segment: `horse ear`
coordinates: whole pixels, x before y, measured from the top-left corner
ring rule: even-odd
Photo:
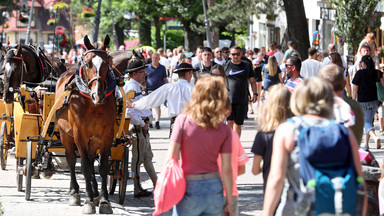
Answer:
[[[106,36],[103,43],[102,49],[106,49],[104,48],[108,47],[109,43],[110,43],[110,39],[109,35],[106,35]]]
[[[94,49],[94,48],[90,42],[90,41],[87,35],[84,37],[84,44],[88,50]]]
[[[22,45],[23,44],[19,43],[15,52],[16,57],[17,56],[21,56],[21,53]]]

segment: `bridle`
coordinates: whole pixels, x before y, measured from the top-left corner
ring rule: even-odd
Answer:
[[[104,78],[103,78],[99,75],[99,71],[97,71],[97,76],[96,76],[91,79],[90,80],[85,72],[85,78],[88,86],[89,86],[95,81],[100,81],[104,82],[106,88],[108,83]],[[91,52],[99,52],[104,53],[108,55],[106,51],[105,50],[95,49],[90,49],[84,53],[84,56]],[[83,79],[82,67],[83,68],[88,63],[82,63],[82,65],[79,73],[81,78]],[[105,62],[107,62],[108,70],[110,71],[111,69],[108,63],[108,61]]]
[[[24,83],[23,82],[23,78],[24,74],[25,73],[27,72],[27,68],[25,63],[23,55],[22,56],[22,53],[20,57],[16,56],[12,56],[8,58],[12,59],[19,60],[22,62],[21,75],[20,80],[20,84]],[[15,49],[11,50],[9,51],[15,51],[13,50]]]
[[[90,87],[91,85],[94,81],[103,82],[105,87],[104,91],[105,93],[105,97],[108,97],[113,91],[113,90],[108,92],[108,81],[99,75],[99,71],[97,69],[97,73],[96,76],[91,79],[87,76],[87,73],[83,73],[83,68],[88,65],[86,64],[88,63],[84,63],[84,58],[88,53],[93,52],[105,53],[108,56],[107,52],[105,50],[95,49],[90,49],[84,53],[81,63],[79,63],[78,70],[78,74],[80,78],[77,83],[77,85],[82,95],[87,97],[90,98],[90,94],[91,90]],[[107,77],[109,73],[113,73],[108,61],[106,61],[106,63],[108,68]]]

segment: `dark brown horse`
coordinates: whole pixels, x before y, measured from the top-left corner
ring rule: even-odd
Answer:
[[[100,205],[99,212],[106,214],[112,213],[112,209],[108,199],[107,186],[107,176],[109,171],[108,160],[113,140],[116,106],[114,93],[108,96],[107,89],[110,71],[109,62],[109,57],[105,49],[108,45],[110,40],[108,34],[99,49],[95,49],[91,44],[87,36],[85,36],[84,40],[87,50],[82,60],[77,69],[70,70],[61,76],[57,82],[56,91],[56,100],[65,91],[65,87],[68,81],[74,76],[75,84],[68,102],[68,107],[60,114],[57,124],[59,128],[61,141],[66,150],[66,156],[70,170],[71,179],[69,205],[80,205],[79,187],[75,175],[75,167],[76,159],[74,142],[76,145],[82,160],[81,165],[86,184],[86,199],[83,208],[83,213],[91,214],[96,212],[94,201],[98,198],[99,194],[94,172],[94,164],[97,149],[100,149],[100,161],[99,172],[102,179],[100,198]]]
[[[112,68],[117,76],[119,74],[123,74],[127,73],[125,71],[128,67],[128,65],[133,55],[133,52],[131,51],[116,51],[109,53],[113,60],[113,64]]]
[[[4,98],[7,103],[12,103],[14,97],[13,92],[24,82],[37,83],[41,82],[51,73],[54,77],[58,77],[67,70],[66,68],[59,58],[52,57],[48,57],[47,61],[38,57],[33,47],[26,45],[19,44],[16,49],[10,49],[6,54],[2,51],[5,56],[4,61],[2,66],[2,70],[4,74]],[[46,63],[47,65],[46,70],[43,70],[42,65]]]

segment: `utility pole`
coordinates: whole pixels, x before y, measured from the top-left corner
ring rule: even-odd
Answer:
[[[115,47],[116,49],[114,50],[118,50],[119,46],[118,48],[119,45],[117,37],[116,32],[114,21],[113,12],[111,6],[111,0],[108,0],[110,12],[111,13],[111,17],[113,30],[113,34],[115,41]]]
[[[93,31],[92,38],[92,43],[93,43],[97,42],[99,29],[100,20],[100,16],[101,4],[102,0],[98,0],[98,4],[96,13],[95,18]]]
[[[205,0],[202,0],[204,15],[205,19],[204,24],[205,22],[206,35],[208,47],[211,47],[211,39],[210,32],[209,23],[206,10]]]
[[[33,12],[34,0],[32,0],[31,5],[31,7],[29,13],[29,17],[27,30],[26,35],[27,33],[26,40],[25,44],[29,44],[30,42],[30,38],[31,26],[31,22],[33,17],[31,16],[33,16]]]

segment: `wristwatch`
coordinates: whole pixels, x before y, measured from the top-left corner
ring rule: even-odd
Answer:
[[[258,96],[258,93],[253,93],[253,95]]]

